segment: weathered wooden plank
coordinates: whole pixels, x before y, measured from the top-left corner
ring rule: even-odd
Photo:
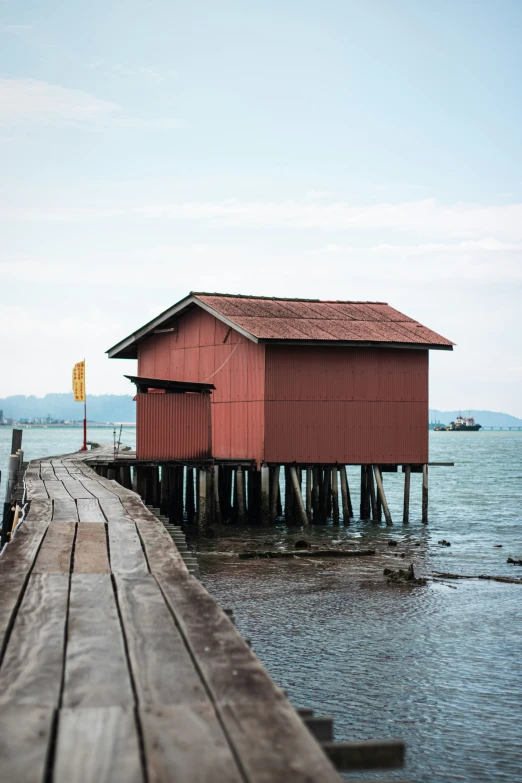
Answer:
[[[21,599],[28,577],[26,573],[13,571],[15,572],[5,572],[0,574],[1,595],[0,608],[0,659],[7,642],[7,638],[14,620],[15,612]]]
[[[141,763],[134,711],[113,706],[111,707],[61,710],[59,716],[56,752],[54,766],[53,783],[115,783],[142,783],[144,779]]]
[[[405,747],[402,741],[388,741],[338,742],[323,743],[323,749],[337,769],[344,771],[359,770],[392,769],[401,768],[404,764]]]
[[[71,585],[63,706],[71,707],[132,706],[133,698],[120,624],[110,575],[72,574]]]
[[[63,485],[71,497],[76,500],[79,499],[88,499],[93,497],[92,493],[79,481],[72,479],[67,472],[61,480]]]
[[[0,710],[0,771],[1,779],[7,783],[43,783],[45,779],[45,771],[48,749],[50,743],[54,712],[51,708],[38,708],[12,705]]]
[[[276,686],[230,620],[197,580],[189,576],[178,575],[175,580],[157,576],[158,582],[181,631],[198,662],[200,670],[215,699],[223,702],[260,701],[276,701],[284,698],[283,692]]]
[[[98,480],[85,477],[79,481],[93,496],[99,499],[109,499],[118,500],[118,495],[100,484]]]
[[[69,495],[67,498],[53,498],[53,521],[60,522],[78,522],[78,517],[76,503]]]
[[[97,498],[92,497],[88,499],[82,498],[77,500],[77,508],[79,520],[80,523],[105,523],[105,518],[102,512],[99,502]]]
[[[22,573],[28,572],[33,564],[48,526],[51,520],[52,510],[52,500],[36,500],[31,502],[30,509],[25,520],[17,529],[16,534],[0,559],[0,579],[3,579],[5,573],[15,571]]]
[[[229,740],[233,745],[244,769],[248,780],[255,783],[309,783],[314,780],[323,783],[340,783],[340,777],[300,719],[292,706],[286,700],[261,708],[259,703],[227,704],[219,708]]]
[[[176,626],[155,579],[150,574],[142,577],[117,576],[116,581],[118,600],[127,641],[127,645],[139,702],[141,705],[152,704],[177,704],[207,701],[207,695],[180,633]]]
[[[75,527],[74,523],[53,522],[48,528],[34,565],[33,573],[55,573],[68,574],[70,571],[72,552],[75,532]]]
[[[74,574],[110,573],[107,543],[107,537],[105,524],[96,523],[92,523],[87,525],[78,525],[74,556]]]
[[[113,573],[144,575],[150,573],[135,523],[129,518],[125,521],[120,517],[114,518],[109,516],[108,530],[111,558],[111,569]]]
[[[130,516],[135,522],[145,552],[149,567],[152,573],[169,577],[174,577],[180,574],[188,575],[188,571],[182,558],[165,528],[143,505],[139,499],[128,498],[120,501]]]
[[[62,574],[34,574],[30,578],[14,623],[0,671],[0,706],[15,704],[30,706],[54,706],[58,705],[63,668],[64,642],[67,607],[69,576]]]
[[[239,783],[242,779],[225,736],[217,719],[213,708],[209,703],[178,706],[150,707],[140,711],[140,717],[144,739],[149,783],[168,783],[172,781],[189,781],[193,783]]]
[[[33,499],[48,500],[49,495],[45,487],[45,483],[40,479],[32,476],[28,477],[26,473],[25,482],[27,494],[27,498],[33,500]]]

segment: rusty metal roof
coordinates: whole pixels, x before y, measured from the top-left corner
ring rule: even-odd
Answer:
[[[320,341],[406,344],[451,349],[453,343],[385,303],[355,301],[292,299],[192,292],[192,297],[261,341]]]
[[[274,342],[359,344],[452,350],[453,343],[383,302],[330,300],[266,297],[200,292],[191,292],[190,294],[111,348],[107,352],[110,358],[137,358],[137,345],[152,334],[173,330],[176,319],[189,309],[198,305],[229,326],[255,342]]]

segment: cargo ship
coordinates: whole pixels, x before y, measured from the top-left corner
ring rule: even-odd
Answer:
[[[477,424],[472,416],[466,417],[459,416],[447,426],[443,425],[434,428],[434,431],[464,431],[468,432],[473,431],[479,431],[483,425]]]

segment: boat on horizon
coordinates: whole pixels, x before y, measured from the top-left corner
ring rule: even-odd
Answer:
[[[447,426],[445,425],[439,426],[434,428],[434,431],[463,431],[467,432],[474,431],[479,431],[483,426],[475,422],[474,418],[470,416],[464,418],[460,415]]]

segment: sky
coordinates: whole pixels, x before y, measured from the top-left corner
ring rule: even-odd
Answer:
[[[458,344],[453,352],[430,353],[430,407],[440,409],[490,409],[522,416],[522,103],[522,2],[503,0],[320,0],[193,0],[105,1],[0,0],[0,396],[69,391],[73,363],[87,358],[87,393],[134,393],[124,374],[135,371],[135,362],[108,360],[104,351],[192,290],[331,299],[385,301]]]

